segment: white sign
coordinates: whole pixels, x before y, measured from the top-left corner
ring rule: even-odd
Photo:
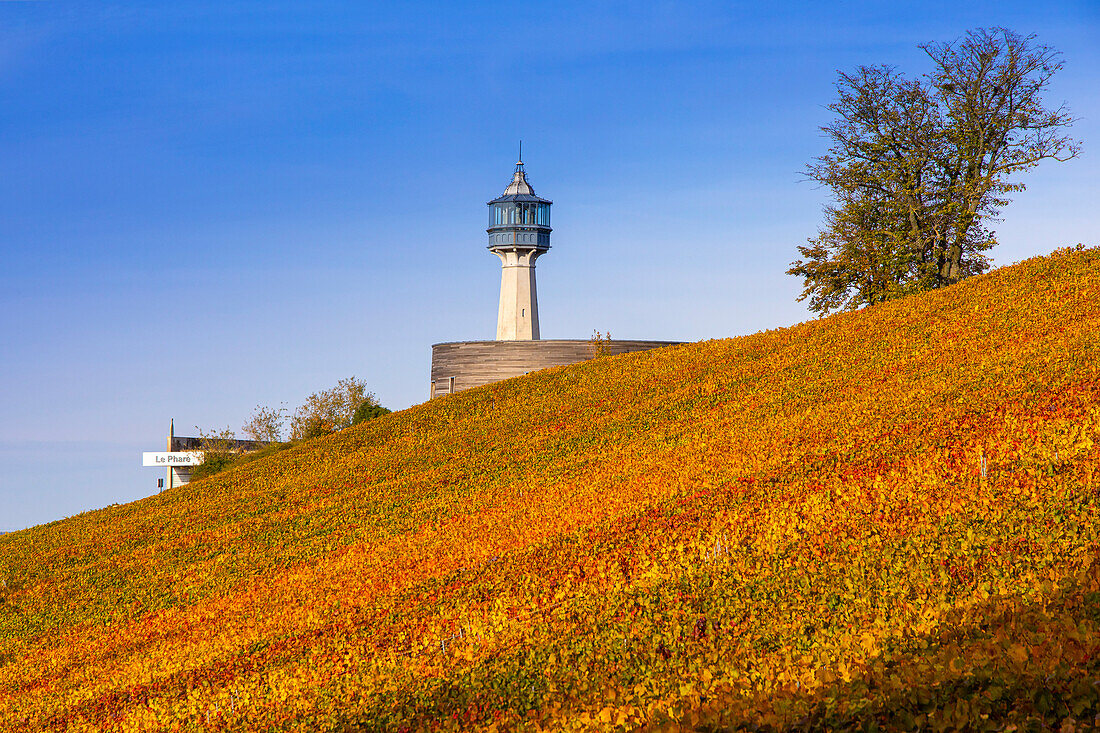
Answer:
[[[169,467],[180,466],[193,466],[203,463],[204,457],[203,452],[143,452],[143,466]]]

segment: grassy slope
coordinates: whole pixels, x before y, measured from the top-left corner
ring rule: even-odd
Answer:
[[[0,721],[10,730],[302,727],[368,729],[490,726],[543,728],[766,724],[840,727],[874,721],[892,727],[1001,723],[1029,718],[1090,720],[1096,715],[1100,610],[1097,473],[1100,447],[1100,249],[1031,260],[935,293],[773,332],[598,360],[501,383],[412,408],[170,492],[0,537]]]

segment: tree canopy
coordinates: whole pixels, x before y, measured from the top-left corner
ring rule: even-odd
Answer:
[[[281,440],[283,425],[286,420],[286,411],[285,407],[273,408],[259,404],[254,410],[248,421],[242,427],[242,432],[252,440],[271,442],[276,442]]]
[[[303,405],[298,407],[291,419],[291,437],[296,440],[327,434],[351,425],[357,410],[364,402],[373,405],[379,404],[374,394],[367,391],[365,382],[353,377],[339,380],[337,386],[311,394]]]
[[[922,79],[908,79],[891,66],[861,66],[853,73],[839,72],[833,122],[822,129],[830,143],[829,151],[806,166],[807,177],[829,188],[835,201],[824,209],[824,228],[799,249],[802,256],[787,272],[805,279],[800,301],[809,297],[811,310],[822,313],[871,305],[918,291],[947,286],[990,268],[985,253],[997,243],[989,224],[1009,202],[1008,195],[1025,187],[1011,177],[1049,159],[1064,161],[1079,155],[1080,145],[1063,132],[1074,120],[1064,105],[1048,110],[1041,95],[1063,63],[1059,52],[1005,28],[974,29],[952,42],[920,45],[934,66]]]

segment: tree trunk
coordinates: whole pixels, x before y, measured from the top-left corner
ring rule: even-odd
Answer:
[[[939,273],[941,286],[954,284],[958,282],[961,276],[961,269],[960,264],[963,249],[959,240],[957,240],[948,246],[943,258]]]

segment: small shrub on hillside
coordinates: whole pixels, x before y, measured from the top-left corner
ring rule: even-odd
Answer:
[[[233,463],[235,457],[232,453],[224,452],[209,452],[205,454],[204,462],[194,467],[191,473],[191,480],[196,480],[214,475],[223,471]]]
[[[229,466],[237,456],[234,450],[235,433],[228,427],[221,431],[207,432],[195,426],[202,441],[203,462],[192,470],[191,479],[194,480],[210,476],[220,472]]]
[[[593,334],[589,341],[593,354],[594,359],[608,354],[608,347],[612,339],[610,332],[604,333],[594,330]]]
[[[236,468],[262,458],[268,457],[295,445],[295,442],[275,442],[258,450],[253,450],[244,452],[236,450],[222,451],[215,451],[207,455],[206,460],[192,471],[191,478],[194,480],[214,475],[232,468]]]
[[[352,425],[374,419],[386,414],[390,414],[392,411],[380,405],[363,402],[356,410],[352,420]]]

